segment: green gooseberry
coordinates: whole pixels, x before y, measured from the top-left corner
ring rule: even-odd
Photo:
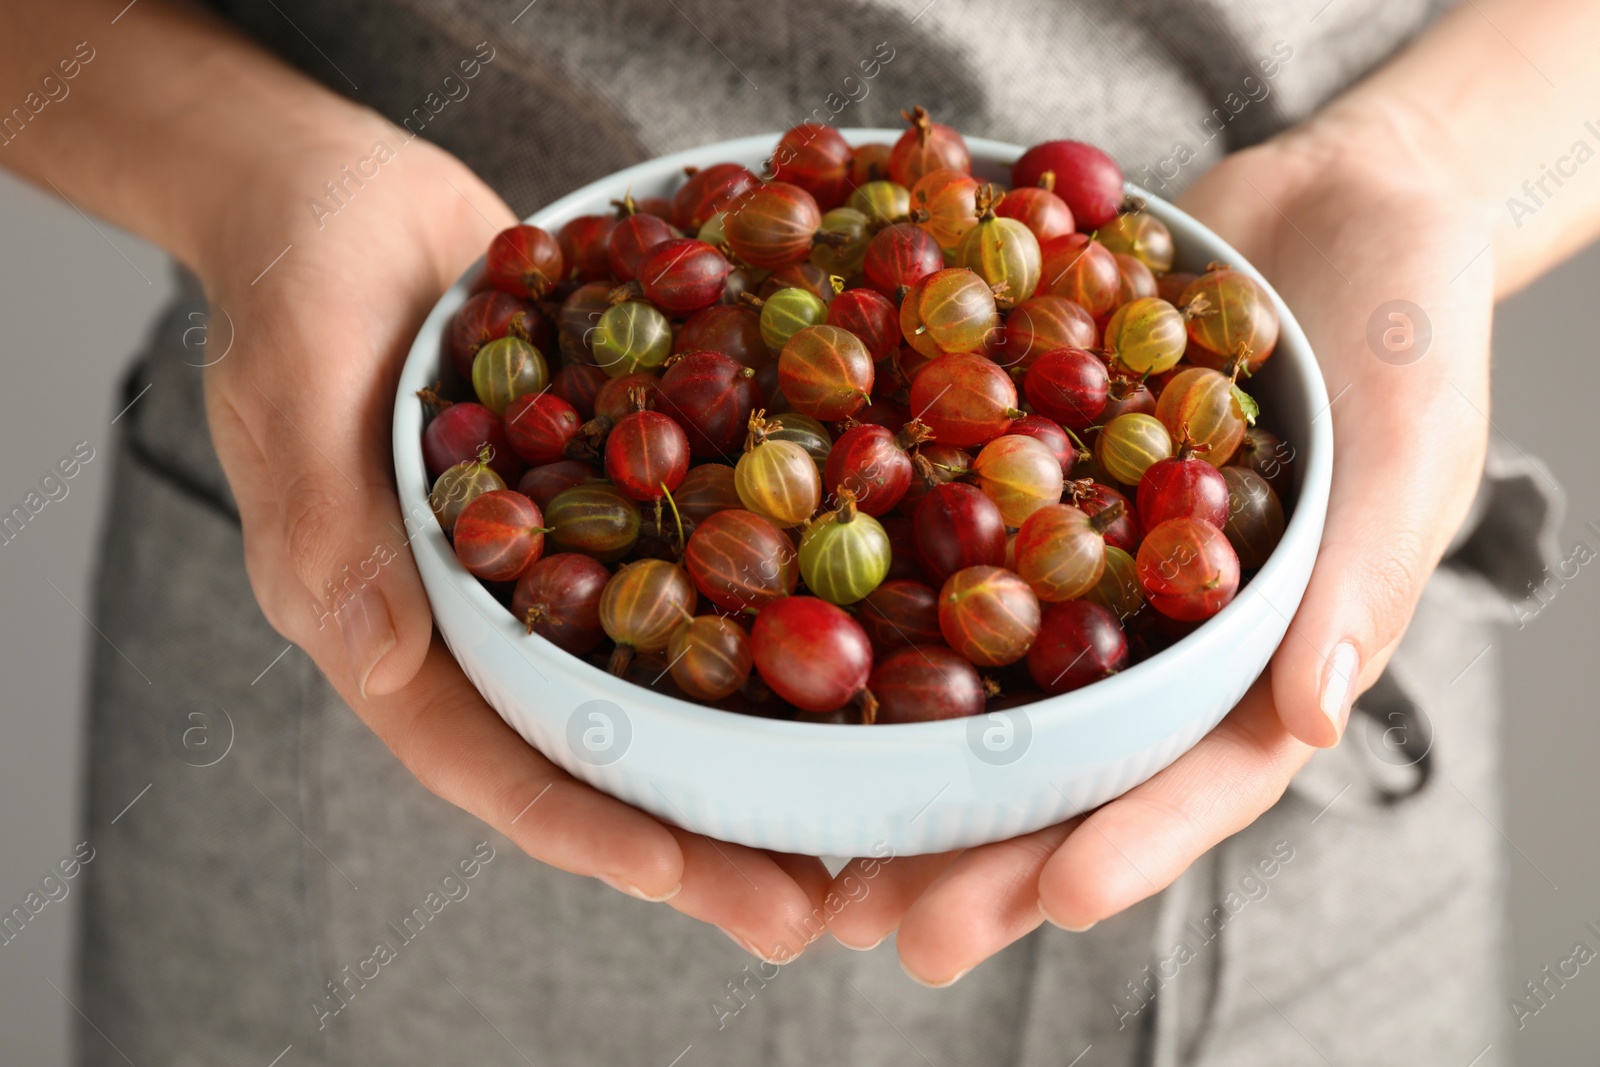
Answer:
[[[888,574],[892,560],[892,550],[888,534],[876,519],[857,510],[855,494],[842,486],[839,491],[840,504],[837,509],[823,514],[810,525],[803,536],[799,550],[799,563],[802,580],[808,589],[819,598],[841,606],[859,602],[879,586]]]

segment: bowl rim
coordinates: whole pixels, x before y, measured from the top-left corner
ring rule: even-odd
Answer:
[[[423,417],[415,391],[436,379],[442,332],[482,271],[482,255],[441,294],[416,334],[398,373],[391,433],[401,514],[413,515],[420,504],[422,529],[408,537],[420,573],[426,553],[476,611],[509,642],[516,630],[514,647],[542,678],[548,666],[602,698],[627,703],[631,714],[649,708],[680,725],[790,742],[832,742],[851,730],[853,745],[946,746],[965,735],[966,719],[878,725],[865,731],[857,724],[805,722],[738,714],[645,688],[613,675],[515,625],[515,619],[460,563],[427,504],[427,478],[421,448]],[[1288,556],[1310,538],[1314,567],[1331,487],[1333,438],[1326,386],[1316,356],[1294,314],[1259,270],[1221,237],[1169,201],[1127,181],[1124,191],[1140,198],[1171,228],[1193,230],[1215,245],[1213,259],[1222,258],[1266,288],[1280,317],[1280,336],[1274,355],[1287,354],[1305,382],[1308,440],[1294,454],[1304,458],[1299,496],[1279,544],[1251,581],[1226,607],[1168,648],[1089,687],[1014,706],[1025,710],[1036,730],[1090,718],[1140,692],[1147,679],[1181,659],[1199,643],[1247,626],[1246,606],[1251,599],[1265,599],[1271,611],[1284,614],[1259,590],[1293,565]],[[707,160],[767,158],[782,134],[774,132],[724,140],[652,158],[589,182],[531,213],[523,222],[553,228],[592,198],[598,186],[632,185],[637,179],[653,180]],[[1024,146],[991,139],[968,137],[975,170],[1007,169],[1025,150]],[[884,128],[838,128],[848,143],[893,142],[904,131]],[[528,651],[539,647],[550,651],[536,663]]]

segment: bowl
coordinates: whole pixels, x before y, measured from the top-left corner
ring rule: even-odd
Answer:
[[[820,856],[905,855],[931,853],[1001,840],[1061,822],[1122,794],[1170,764],[1220,722],[1267,665],[1304,593],[1319,546],[1331,481],[1332,441],[1327,394],[1313,352],[1292,313],[1273,292],[1282,328],[1275,354],[1251,383],[1270,424],[1295,450],[1296,504],[1278,549],[1230,605],[1177,644],[1108,679],[1070,693],[967,719],[873,727],[795,722],[739,715],[669,697],[611,676],[525,630],[460,563],[428,508],[429,483],[421,454],[422,411],[414,393],[439,377],[443,332],[481,274],[482,260],[438,300],[417,337],[400,375],[392,429],[398,493],[413,539],[410,543],[441,634],[468,677],[492,707],[528,742],[577,778],[670,823],[710,837],[764,849]],[[777,133],[712,144],[644,162],[582,187],[533,214],[527,221],[553,232],[577,215],[606,213],[626,193],[670,196],[687,167],[734,160],[757,170],[779,140]],[[1197,221],[1156,196],[1129,186],[1172,231],[1179,254],[1174,269],[1201,270],[1208,261],[1223,260],[1267,283],[1239,254]],[[1005,180],[1022,147],[995,141],[968,139],[976,175]],[[841,130],[850,143],[893,142],[899,130]]]

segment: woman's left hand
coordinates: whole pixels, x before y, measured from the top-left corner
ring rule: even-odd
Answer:
[[[1328,388],[1336,445],[1332,492],[1321,550],[1304,599],[1267,672],[1216,729],[1167,769],[1087,816],[1008,841],[936,856],[902,858],[877,870],[870,895],[843,908],[830,922],[836,939],[866,948],[898,929],[898,951],[908,974],[929,985],[946,985],[1046,920],[1079,931],[1164,889],[1204,852],[1269,810],[1316,747],[1337,744],[1355,696],[1377,679],[1402,636],[1423,587],[1470,507],[1480,476],[1488,433],[1488,352],[1494,273],[1487,214],[1408,154],[1410,139],[1387,123],[1358,122],[1336,115],[1234,155],[1202,177],[1180,202],[1265,274],[1297,316],[1318,356]],[[854,862],[834,882],[861,871]]]

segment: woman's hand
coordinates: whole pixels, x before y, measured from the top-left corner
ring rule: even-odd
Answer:
[[[1199,180],[1180,202],[1264,272],[1297,316],[1318,356],[1328,388],[1336,445],[1332,493],[1321,551],[1304,599],[1268,671],[1235,710],[1195,748],[1149,781],[1083,818],[1020,838],[942,856],[900,860],[878,873],[871,896],[837,913],[831,928],[841,942],[867,947],[898,928],[898,950],[908,973],[929,984],[944,985],[1048,919],[1068,929],[1083,929],[1165,888],[1201,854],[1272,807],[1313,748],[1337,743],[1355,697],[1378,678],[1404,632],[1423,586],[1467,512],[1479,481],[1487,439],[1489,327],[1494,293],[1490,227],[1485,213],[1408,154],[1408,140],[1387,130],[1332,118],[1229,158]]]
[[[828,879],[820,863],[764,854],[676,829],[574,780],[529,746],[487,706],[433,632],[430,610],[407,544],[408,533],[433,516],[401,516],[394,488],[389,426],[398,373],[413,336],[438,297],[514,216],[493,192],[448,154],[369,115],[292,150],[287,146],[235,193],[236,207],[215,224],[198,260],[213,307],[212,342],[221,349],[231,322],[232,346],[206,372],[207,407],[213,438],[239,506],[251,585],[272,626],[306,651],[349,704],[428,788],[500,830],[537,859],[649,900],[665,900],[748,944],[775,945],[814,910]],[[344,186],[336,202],[323,184]]]

